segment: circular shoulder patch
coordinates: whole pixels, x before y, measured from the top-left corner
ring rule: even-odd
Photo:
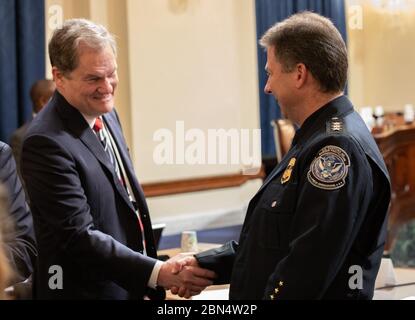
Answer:
[[[314,186],[321,189],[330,190],[339,189],[345,185],[345,179],[348,173],[348,169],[350,165],[350,161],[349,157],[343,149],[339,147],[331,145],[328,145],[321,149],[316,157],[310,165],[310,169],[307,175],[309,182]]]

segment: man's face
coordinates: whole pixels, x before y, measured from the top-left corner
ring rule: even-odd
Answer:
[[[62,75],[58,70],[56,75],[54,74],[58,89],[68,102],[76,108],[82,113],[89,116],[97,117],[112,110],[114,106],[114,94],[118,81],[116,60],[113,51],[109,46],[101,50],[97,50],[80,46],[79,50],[80,54],[78,67],[67,75]]]
[[[272,94],[277,101],[281,109],[282,115],[289,120],[293,120],[292,114],[293,110],[291,110],[293,99],[295,98],[294,83],[294,77],[292,73],[283,72],[283,67],[281,63],[276,60],[275,54],[274,47],[269,47],[267,50],[267,63],[265,68],[268,75],[268,79],[264,89],[265,94]]]

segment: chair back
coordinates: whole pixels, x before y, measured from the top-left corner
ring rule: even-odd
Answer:
[[[296,131],[294,124],[290,120],[284,119],[277,119],[272,121],[272,125],[274,129],[274,136],[276,151],[276,155],[278,164],[284,156],[289,150]]]

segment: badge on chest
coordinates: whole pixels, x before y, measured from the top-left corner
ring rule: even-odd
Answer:
[[[291,158],[288,165],[283,174],[281,180],[281,184],[285,184],[286,183],[290,180],[292,173],[294,167],[296,162],[296,158]]]

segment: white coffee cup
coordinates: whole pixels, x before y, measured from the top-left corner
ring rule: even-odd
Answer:
[[[397,280],[392,260],[389,258],[381,258],[381,263],[375,283],[375,288],[379,288],[381,287],[395,285],[397,282]]]
[[[198,244],[196,231],[183,231],[181,237],[181,251],[184,252],[198,252]]]
[[[370,132],[370,130],[372,130],[375,125],[375,122],[373,116],[373,111],[372,107],[368,106],[360,109],[360,114],[363,120],[367,126]]]

